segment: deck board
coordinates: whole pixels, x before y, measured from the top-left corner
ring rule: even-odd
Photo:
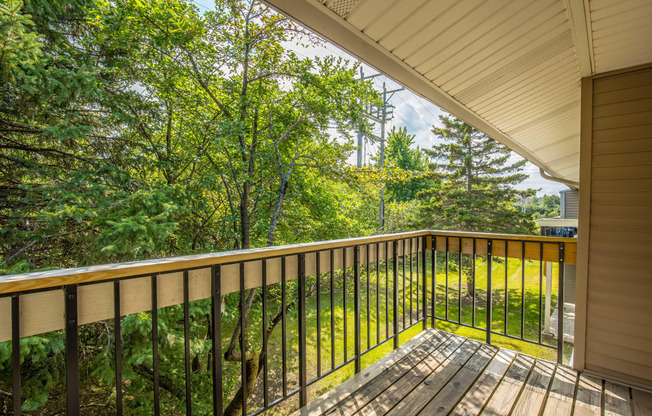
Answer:
[[[567,367],[558,365],[550,389],[544,408],[543,416],[553,416],[557,415],[561,416],[570,415],[572,411],[573,401],[575,393],[575,388],[577,380],[577,374],[574,370]]]
[[[476,352],[457,373],[439,392],[429,403],[425,400],[426,405],[418,415],[447,415],[454,406],[464,395],[469,388],[473,384],[496,354],[498,349],[487,345],[482,345]]]
[[[393,366],[376,377],[354,394],[343,400],[327,413],[330,415],[350,415],[359,410],[372,400],[394,384],[408,372],[431,354],[433,350],[437,350],[440,347],[450,338],[450,334],[440,332],[420,345]]]
[[[556,367],[554,363],[544,360],[537,360],[522,392],[518,399],[514,408],[511,414],[514,416],[521,416],[538,415],[542,407]]]
[[[605,411],[604,416],[632,416],[631,410],[630,395],[629,388],[624,386],[607,381],[605,384],[604,392],[605,402]]]
[[[652,393],[639,390],[636,389],[632,389],[632,398],[633,402],[634,412],[636,416],[652,416]]]
[[[457,336],[453,336],[444,346],[433,353],[416,366],[383,393],[372,400],[356,414],[365,415],[384,415],[417,386],[431,373],[444,363],[449,362],[449,357],[455,353],[464,342],[464,338]]]
[[[489,365],[453,410],[451,414],[463,416],[473,416],[478,415],[507,371],[516,356],[516,352],[509,350],[501,349],[494,357]]]
[[[579,416],[585,416],[599,414],[601,413],[602,387],[602,380],[586,374],[581,374],[578,383],[574,407],[574,415]]]
[[[397,404],[391,411],[386,414],[389,416],[411,416],[416,415],[429,400],[435,395],[449,382],[474,354],[480,348],[481,343],[471,340],[466,340],[461,347],[457,349],[455,354],[448,360],[433,371],[414,389]]]
[[[398,349],[296,412],[294,416],[317,415],[355,415],[432,416],[456,415],[466,416],[491,415],[512,416],[535,415],[559,415],[652,416],[652,393],[603,380],[548,361],[485,344],[445,332],[428,329],[406,343]]]
[[[506,414],[511,409],[517,398],[534,364],[535,358],[519,353],[514,361],[496,389],[493,395],[483,410],[480,414],[485,416]]]

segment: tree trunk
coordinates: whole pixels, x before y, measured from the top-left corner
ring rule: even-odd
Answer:
[[[246,383],[242,383],[236,394],[227,407],[224,412],[224,416],[238,416],[242,414],[242,409],[243,405],[242,396],[243,388],[246,388],[246,396],[249,397],[253,391],[261,368],[258,352],[252,352],[250,357],[246,362]]]

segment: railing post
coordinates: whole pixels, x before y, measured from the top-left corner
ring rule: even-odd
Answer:
[[[153,381],[154,415],[156,416],[160,415],[160,390],[159,357],[158,319],[158,300],[157,279],[157,275],[151,275],[151,318],[152,330],[151,335],[153,367]]]
[[[14,294],[11,299],[12,317],[12,356],[13,396],[13,409],[14,415],[21,415],[21,382],[20,359],[20,298],[18,294]]]
[[[437,271],[436,267],[437,259],[436,240],[436,236],[431,236],[432,252],[432,262],[431,266],[432,276],[431,288],[432,292],[431,317],[431,325],[433,329],[436,329],[436,306],[437,302],[436,285],[436,275]]]
[[[301,253],[299,256],[299,276],[298,299],[299,327],[299,381],[300,385],[299,396],[300,407],[304,407],[307,403],[307,382],[306,347],[306,284],[305,261],[305,253]]]
[[[66,324],[65,329],[66,351],[66,378],[67,400],[67,415],[80,415],[79,380],[79,355],[78,322],[77,285],[68,285],[64,287],[65,301],[65,316]]]
[[[191,361],[190,338],[190,311],[189,288],[189,275],[188,270],[183,270],[183,295],[184,303],[183,301],[184,323],[184,364],[185,386],[186,415],[192,415],[192,376]]]
[[[212,315],[212,353],[213,367],[212,371],[213,377],[213,414],[216,416],[221,416],[223,412],[222,385],[222,357],[221,334],[221,266],[215,265],[211,267],[212,303],[212,307],[211,311]]]
[[[354,309],[355,353],[355,374],[359,373],[361,370],[361,340],[360,307],[360,280],[359,265],[360,261],[359,254],[359,247],[357,244],[354,248],[353,270],[354,272]]]
[[[486,310],[486,343],[491,345],[492,319],[492,240],[487,240],[487,284],[486,303],[487,301]]]
[[[398,331],[398,254],[398,241],[394,239],[393,244],[393,285],[393,317],[394,339],[394,349],[397,349],[399,346]]]
[[[240,273],[239,286],[240,292],[239,290],[240,303],[239,307],[240,325],[240,343],[241,365],[241,383],[242,387],[241,392],[242,408],[242,415],[247,416],[247,401],[248,397],[246,388],[248,379],[246,357],[246,330],[245,307],[246,298],[245,291],[245,263],[241,262],[239,266]]]
[[[116,416],[123,416],[123,408],[122,363],[122,356],[121,313],[121,306],[120,281],[114,281],[114,336],[115,374],[116,378],[115,382],[116,392]]]
[[[564,281],[565,243],[561,242],[559,244],[559,256],[558,273],[559,277],[558,288],[558,303],[557,307],[558,311],[558,324],[557,355],[557,362],[563,364],[564,342]]]
[[[422,240],[422,264],[423,280],[422,301],[422,305],[423,311],[422,315],[423,321],[423,330],[427,329],[427,269],[426,265],[427,257],[427,236],[423,236],[421,240]]]

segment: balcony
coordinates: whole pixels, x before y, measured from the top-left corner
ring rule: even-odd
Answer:
[[[4,394],[7,409],[18,415],[42,376],[28,371],[30,356],[24,353],[31,337],[45,333],[60,334],[65,363],[58,375],[63,380],[35,411],[39,414],[183,414],[258,414],[271,410],[286,414],[299,407],[300,414],[485,414],[572,414],[597,413],[642,415],[651,408],[652,394],[579,373],[565,366],[573,346],[545,332],[551,308],[564,304],[564,265],[576,263],[576,239],[438,231],[421,231],[408,233],[79,268],[0,277],[0,340],[8,348],[12,391]],[[83,347],[89,331],[101,331],[107,344],[89,357]],[[124,334],[133,330],[133,316],[148,324],[134,332],[140,337],[141,345]],[[110,374],[100,374],[89,370],[93,361],[103,359]],[[556,334],[564,334],[564,319],[557,319]],[[133,360],[135,345],[142,349],[143,360]],[[242,380],[248,380],[251,388],[237,390]]]

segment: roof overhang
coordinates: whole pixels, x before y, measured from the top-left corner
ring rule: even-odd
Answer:
[[[414,92],[501,142],[552,175],[573,182],[579,181],[580,79],[585,76],[652,62],[652,2],[645,0],[541,0],[530,2],[519,0],[421,0],[264,0],[272,7],[352,54]]]

